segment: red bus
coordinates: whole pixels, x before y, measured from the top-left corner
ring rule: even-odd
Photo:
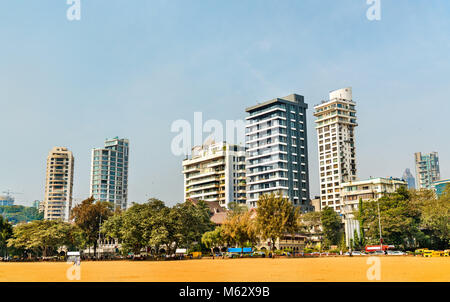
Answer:
[[[394,249],[396,247],[392,245],[381,245],[383,246],[377,245],[369,245],[365,247],[365,251],[369,253],[369,252],[380,251],[385,251],[390,249]]]

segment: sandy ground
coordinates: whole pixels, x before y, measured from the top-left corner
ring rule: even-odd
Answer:
[[[320,258],[272,259],[214,259],[152,262],[140,261],[90,262],[81,262],[80,281],[91,282],[117,281],[148,282],[242,282],[248,281],[257,282],[323,282],[348,281],[373,282],[367,279],[367,271],[372,265],[367,263],[369,257],[324,257]],[[431,258],[391,256],[380,256],[380,263],[381,281],[389,282],[406,281],[450,281],[450,257]],[[67,269],[72,265],[64,263],[0,263],[0,281],[49,282],[71,282],[66,275]]]

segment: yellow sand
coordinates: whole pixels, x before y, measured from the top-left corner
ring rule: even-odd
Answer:
[[[294,282],[317,281],[321,282],[348,281],[367,281],[367,271],[371,265],[367,264],[368,257],[320,257],[322,258],[272,259],[214,259],[152,262],[148,261],[81,262],[81,281],[92,281],[97,282],[112,281],[189,282],[238,282],[243,281],[266,282]],[[450,257],[431,258],[392,256],[381,256],[381,281],[393,282],[402,281],[450,281]],[[69,281],[66,276],[66,271],[71,265],[64,263],[0,263],[0,281],[43,281],[47,282],[58,281]]]

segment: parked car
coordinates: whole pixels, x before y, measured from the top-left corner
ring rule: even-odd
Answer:
[[[405,255],[405,253],[401,251],[388,251],[387,254],[389,255],[400,256]]]

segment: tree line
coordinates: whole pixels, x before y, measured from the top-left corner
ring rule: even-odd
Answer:
[[[150,199],[146,204],[134,204],[126,210],[114,209],[112,203],[97,201],[89,197],[71,211],[71,223],[40,220],[14,226],[0,215],[0,255],[13,254],[21,256],[51,256],[58,253],[59,248],[63,246],[70,250],[88,249],[92,247],[95,256],[99,239],[114,239],[120,243],[122,253],[131,253],[138,254],[143,251],[157,255],[162,253],[173,254],[177,248],[186,248],[192,251],[228,247],[254,247],[261,242],[269,242],[272,250],[277,240],[288,234],[300,234],[306,237],[307,249],[315,242],[307,240],[313,235],[318,236],[321,251],[337,245],[340,250],[347,249],[342,218],[333,209],[326,207],[322,211],[303,214],[285,197],[272,193],[260,196],[255,209],[248,209],[245,205],[230,203],[226,219],[222,225],[216,227],[211,221],[212,214],[205,202],[187,202],[168,207],[159,199]],[[379,207],[382,235],[385,244],[392,244],[403,249],[413,249],[419,247],[427,247],[433,249],[445,249],[449,247],[450,187],[448,187],[442,196],[437,199],[432,191],[399,189],[396,193],[386,195],[377,201],[360,202],[358,210],[352,214],[360,222],[360,233],[356,232],[349,246],[353,249],[362,249],[366,244],[379,244],[378,211]]]

